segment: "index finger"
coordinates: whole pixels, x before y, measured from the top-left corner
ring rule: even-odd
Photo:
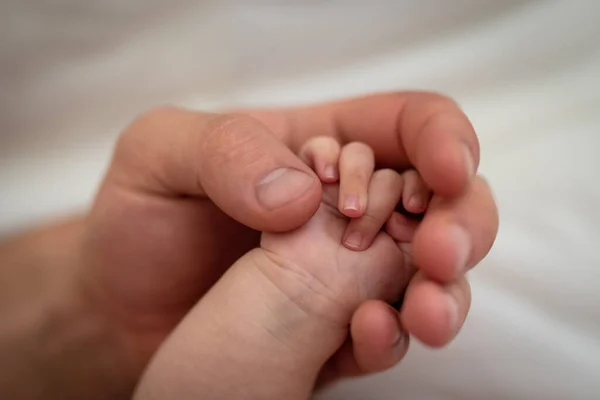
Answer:
[[[334,137],[343,144],[355,141],[363,142],[373,149],[379,167],[385,167],[401,170],[414,165],[429,187],[438,195],[453,196],[463,192],[475,175],[479,159],[479,144],[474,128],[467,117],[452,99],[438,94],[425,92],[403,92],[374,95],[315,106],[275,111],[254,111],[249,113],[264,123],[291,148],[296,150],[312,136],[325,135]]]

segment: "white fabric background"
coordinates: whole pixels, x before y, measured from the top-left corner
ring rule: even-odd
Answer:
[[[330,399],[597,399],[600,388],[600,259],[597,248],[600,241],[600,160],[595,156],[600,147],[600,1],[469,0],[381,1],[149,1],[4,0],[0,7],[0,232],[4,234],[38,221],[88,206],[107,163],[116,134],[139,112],[157,104],[172,103],[209,109],[225,106],[286,104],[313,101],[380,90],[429,89],[451,94],[462,104],[480,134],[483,155],[481,169],[495,191],[501,213],[501,229],[495,249],[473,274],[473,309],[462,334],[447,350],[433,351],[415,345],[402,365],[385,374],[342,384],[320,397]]]

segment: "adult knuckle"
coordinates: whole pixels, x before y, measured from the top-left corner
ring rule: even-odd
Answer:
[[[150,156],[150,144],[153,139],[162,134],[162,128],[166,122],[170,121],[183,111],[175,106],[159,106],[148,110],[140,114],[122,131],[117,140],[115,149],[114,162],[132,164],[138,163],[142,164],[146,162],[146,158]]]
[[[178,107],[170,105],[159,105],[151,108],[143,112],[138,116],[136,120],[140,123],[150,123],[157,119],[170,118],[173,116],[182,112],[182,109]]]
[[[147,136],[157,132],[161,132],[164,125],[180,119],[182,115],[189,113],[182,109],[174,106],[166,105],[154,107],[143,112],[137,116],[125,131],[125,135],[135,136],[140,135]]]
[[[427,129],[439,130],[443,132],[447,131],[443,127],[456,118],[462,120],[466,118],[460,110],[460,107],[454,99],[444,94],[433,92],[417,92],[407,102],[400,115],[399,122],[401,129],[410,130],[416,132],[423,132]]]
[[[165,105],[155,107],[141,113],[124,129],[120,136],[120,142],[128,143],[131,141],[137,142],[162,133],[162,129],[165,125],[177,120],[186,112],[182,109],[174,106]]]
[[[264,157],[266,151],[263,147],[258,132],[264,129],[258,122],[247,116],[240,114],[221,114],[213,117],[204,123],[204,132],[201,153],[204,157],[217,165],[222,164],[238,163],[246,165],[256,162]]]

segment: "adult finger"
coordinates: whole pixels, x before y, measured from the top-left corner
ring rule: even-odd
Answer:
[[[463,324],[469,311],[471,300],[471,293],[469,284],[464,276],[453,282],[446,284],[441,284],[427,278],[424,274],[419,272],[413,278],[405,294],[400,313],[402,325],[410,334],[426,345],[433,347],[440,347],[446,345],[457,335]]]
[[[396,365],[406,354],[409,344],[409,338],[402,328],[398,313],[394,308],[384,302],[373,300],[362,304],[353,316],[351,324],[351,334],[355,359],[363,374],[384,371]]]
[[[453,198],[443,198],[435,195],[431,201],[429,207],[415,235],[413,245],[413,253],[416,265],[429,277],[442,282],[450,282],[465,274],[467,270],[475,265],[487,255],[496,237],[499,223],[498,214],[495,203],[488,185],[482,178],[478,177],[463,195]]]
[[[373,149],[378,165],[398,169],[415,166],[427,184],[435,193],[447,196],[457,195],[465,190],[475,174],[479,161],[479,144],[474,130],[469,120],[454,101],[442,95],[424,92],[402,92],[368,96],[360,98],[335,102],[312,107],[270,111],[250,111],[250,113],[265,122],[280,138],[293,147],[299,146],[312,136],[319,135],[332,136],[344,143],[356,141],[363,142]]]
[[[360,305],[353,315],[350,328],[350,336],[344,344],[324,366],[321,371],[316,386],[321,387],[342,377],[354,377],[384,371],[394,366],[403,359],[409,348],[409,336],[401,327],[398,312],[388,304],[382,301],[374,300],[369,300]]]
[[[116,184],[129,190],[173,197],[207,196],[221,209],[239,222],[258,230],[278,231],[292,229],[306,222],[317,210],[321,194],[321,186],[318,179],[311,170],[261,123],[245,115],[221,115],[201,113],[175,108],[161,108],[141,116],[125,131],[119,140],[111,168],[108,175],[107,184]]]

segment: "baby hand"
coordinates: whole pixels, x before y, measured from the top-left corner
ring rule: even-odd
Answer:
[[[400,297],[408,280],[414,273],[410,245],[419,220],[408,214],[421,215],[426,209],[431,193],[416,171],[410,170],[401,174],[389,169],[374,170],[374,156],[370,148],[362,143],[350,143],[342,148],[333,138],[318,137],[306,142],[299,155],[312,167],[323,182],[323,196],[320,208],[307,224],[292,232],[282,234],[264,233],[260,245],[282,268],[282,276],[272,278],[298,304],[308,312],[317,314],[343,326],[347,325],[359,305],[368,299],[380,299],[391,303]],[[284,279],[284,275],[291,275],[296,279]]]
[[[374,172],[374,157],[370,147],[358,142],[347,144],[342,150],[336,141],[329,137],[317,137],[307,142],[301,151],[301,156],[315,171],[323,183],[334,183],[339,181],[339,191],[337,206],[340,213],[352,219],[344,234],[343,242],[346,247],[355,250],[366,250],[370,245],[386,220],[386,232],[392,236],[403,249],[410,249],[405,245],[410,243],[420,216],[426,209],[432,194],[416,170],[410,169],[404,172],[398,177],[381,178],[381,174],[398,174],[393,171],[384,169]],[[387,186],[381,180],[391,179],[392,186]]]

